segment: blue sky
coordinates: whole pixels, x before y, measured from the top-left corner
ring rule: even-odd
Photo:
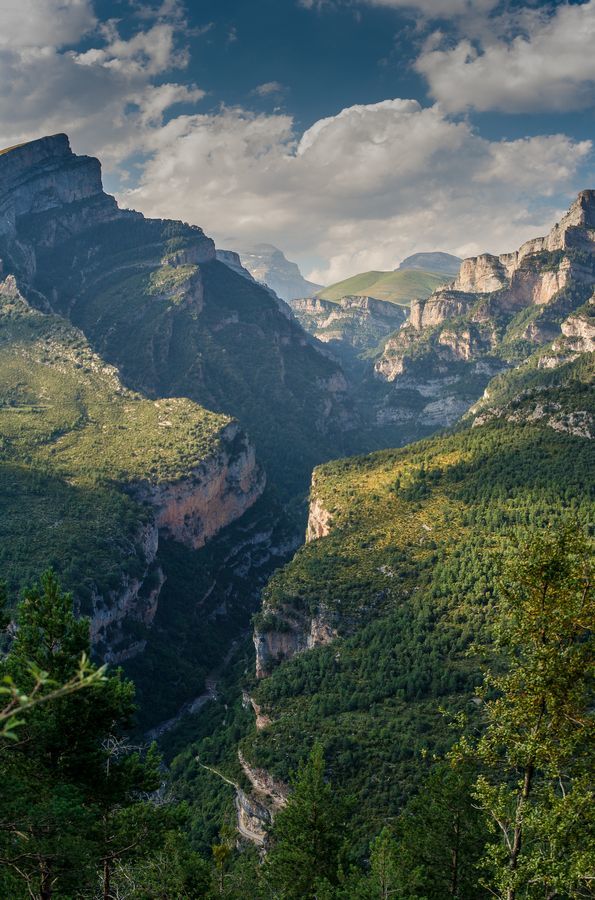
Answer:
[[[365,268],[393,268],[403,256],[420,249],[444,249],[461,254],[507,250],[549,226],[581,187],[592,186],[595,67],[595,2],[548,2],[479,0],[245,0],[0,0],[0,78],[8,88],[0,102],[0,142],[6,144],[55,131],[69,132],[74,150],[100,156],[107,186],[123,202],[150,214],[178,217],[201,224],[220,244],[232,247],[267,240],[280,246],[317,280],[328,281]]]

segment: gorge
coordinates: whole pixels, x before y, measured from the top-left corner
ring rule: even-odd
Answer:
[[[266,244],[246,252],[217,248],[199,226],[124,210],[103,190],[99,160],[73,153],[62,133],[0,152],[0,571],[13,597],[49,566],[57,572],[79,616],[87,616],[95,659],[122,667],[136,684],[139,707],[132,735],[157,737],[165,759],[164,782],[185,808],[192,848],[205,854],[232,821],[241,841],[266,849],[271,826],[292,795],[292,777],[319,738],[334,782],[358,800],[346,815],[353,838],[346,865],[360,865],[370,842],[415,796],[435,759],[443,758],[453,741],[444,714],[476,720],[481,665],[473,646],[488,646],[498,605],[502,567],[528,528],[555,528],[571,518],[583,529],[592,513],[593,355],[595,348],[595,190],[583,190],[551,232],[499,257],[487,254],[464,260],[452,281],[456,256],[419,253],[396,270],[428,288],[401,302],[358,292],[328,298]]]

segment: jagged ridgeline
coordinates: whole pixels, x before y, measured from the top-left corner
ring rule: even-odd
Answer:
[[[254,441],[268,473],[286,494],[305,488],[313,464],[338,453],[343,445],[343,430],[353,424],[346,400],[346,386],[340,367],[313,342],[270,291],[240,275],[216,259],[214,244],[199,228],[181,222],[146,219],[138,213],[119,209],[114,199],[103,193],[99,161],[72,154],[65,135],[57,135],[15,148],[0,156],[0,252],[5,272],[13,272],[28,300],[65,316],[83,332],[95,351],[119,368],[126,384],[153,397],[186,396],[210,409],[238,417]]]

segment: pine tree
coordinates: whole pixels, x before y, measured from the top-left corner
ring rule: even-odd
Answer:
[[[486,851],[486,884],[493,896],[509,900],[524,898],[573,898],[592,896],[592,864],[595,857],[593,795],[588,782],[593,763],[593,707],[588,688],[592,687],[594,606],[588,544],[576,529],[567,528],[560,533],[534,539],[511,561],[501,589],[502,614],[496,635],[496,648],[506,670],[487,673],[484,684],[485,731],[475,745],[463,740],[458,750],[474,756],[485,770],[475,785],[475,796],[491,822],[494,833]]]
[[[131,752],[122,738],[122,730],[130,724],[133,711],[134,686],[115,673],[81,691],[56,698],[52,703],[38,705],[29,712],[8,752],[0,753],[0,774],[3,789],[0,798],[0,863],[9,868],[23,886],[24,895],[48,900],[57,890],[64,896],[85,890],[103,872],[104,896],[109,897],[109,879],[114,863],[124,855],[148,851],[160,830],[156,827],[166,815],[140,799],[140,792],[154,790],[159,784],[159,761],[154,750],[145,758],[138,752]],[[88,622],[74,618],[71,595],[62,593],[54,573],[48,572],[25,594],[19,609],[17,633],[2,670],[22,692],[35,686],[35,667],[55,683],[67,683],[80,668],[81,655],[90,653]]]
[[[307,761],[300,764],[287,805],[278,813],[271,833],[271,847],[266,860],[266,876],[279,896],[291,900],[306,900],[316,895],[316,885],[326,881],[331,884],[336,883],[340,850],[344,840],[345,803],[339,798],[331,783],[325,779],[325,764],[322,744],[315,744]]]
[[[445,900],[450,897],[459,900],[479,900],[487,894],[478,886],[478,866],[487,836],[483,818],[470,796],[476,770],[466,765],[452,766],[442,762],[434,765],[418,792],[408,803],[395,823],[397,858],[396,874],[401,889],[398,895],[423,898],[427,900]]]

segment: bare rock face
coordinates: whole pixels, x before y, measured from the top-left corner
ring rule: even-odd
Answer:
[[[565,331],[579,328],[584,334],[586,326],[566,317],[585,302],[595,286],[595,191],[589,190],[581,193],[560,222],[555,225],[547,236],[527,241],[518,251],[498,256],[485,254],[463,261],[458,276],[452,284],[436,291],[427,299],[412,302],[410,320],[389,337],[375,363],[375,376],[392,386],[376,410],[378,422],[402,422],[409,440],[419,437],[437,424],[450,424],[478,400],[490,377],[521,361],[534,350],[552,341],[561,340],[560,352],[566,359],[570,350]],[[556,365],[556,343],[552,352],[540,358],[541,367]],[[425,402],[429,384],[437,388],[431,402]]]
[[[590,316],[585,313],[579,313],[568,317],[561,325],[562,334],[566,340],[566,345],[572,352],[579,353],[584,353],[595,352],[595,294],[590,305],[594,314]]]
[[[251,786],[249,795],[236,785],[236,807],[238,830],[242,838],[261,847],[266,847],[268,829],[273,821],[276,813],[286,804],[289,793],[288,787],[270,776],[265,770],[251,766],[246,760],[241,751],[238,751],[238,758],[243,771]]]
[[[578,356],[595,352],[595,293],[583,308],[568,316],[561,324],[561,334],[541,355],[538,361],[538,366],[543,369],[550,369],[577,358]]]
[[[297,654],[332,642],[338,636],[331,617],[326,610],[320,608],[314,616],[302,615],[290,610],[276,610],[273,621],[264,627],[255,629],[253,639],[256,651],[256,676],[260,679],[268,676],[274,667],[283,661],[290,659]],[[263,611],[267,613],[266,605]]]
[[[331,514],[324,507],[319,499],[313,494],[310,501],[306,537],[307,542],[329,535],[332,522]],[[312,492],[315,488],[315,475],[314,473],[312,484]]]
[[[545,251],[550,252],[571,249],[582,249],[591,252],[595,251],[595,190],[586,190],[581,192],[561,221],[554,226],[547,236],[533,239],[526,242],[516,252],[496,256],[485,254],[464,260],[457,277],[450,288],[455,290],[473,293],[491,292],[505,287],[526,258]]]
[[[141,498],[149,501],[156,511],[156,524],[161,533],[178,541],[193,549],[198,549],[223,528],[242,515],[261,496],[265,486],[265,475],[261,467],[257,464],[254,449],[236,423],[231,423],[222,431],[220,449],[215,455],[206,459],[185,478],[178,482],[137,489]]]
[[[243,839],[260,847],[265,847],[268,829],[272,821],[269,809],[237,786],[236,791],[235,803],[238,832]]]
[[[17,218],[33,213],[40,213],[53,208],[102,195],[101,168],[98,160],[88,157],[76,156],[71,152],[67,135],[59,134],[8,149],[0,153],[0,182],[2,189],[0,196],[0,234],[6,234],[14,231]],[[115,210],[115,201],[106,197],[107,203],[111,210]]]
[[[290,307],[301,325],[311,334],[324,343],[330,344],[339,351],[343,348],[358,351],[363,351],[375,348],[381,341],[404,322],[406,317],[406,309],[395,304],[369,297],[359,296],[347,296],[336,302],[318,298],[303,298],[290,301]]]
[[[412,302],[410,317],[408,323],[414,328],[419,331],[439,324],[451,317],[465,314],[476,298],[457,291],[453,290],[439,290],[426,299],[419,299]]]
[[[452,290],[470,293],[483,293],[497,290],[505,286],[509,278],[507,269],[499,257],[488,254],[484,254],[477,257],[463,260],[457,277],[452,285]]]
[[[238,758],[241,766],[252,787],[252,790],[255,795],[265,801],[267,805],[271,808],[273,813],[279,810],[286,804],[289,794],[289,790],[288,786],[272,777],[266,770],[252,766],[247,761],[241,751],[238,751]]]
[[[254,630],[253,639],[256,651],[256,677],[265,678],[280,661],[289,659],[298,653],[331,643],[338,636],[333,615],[321,605],[314,614],[288,609],[269,609],[265,600],[263,607],[264,624]],[[313,474],[312,489],[306,538],[307,542],[329,535],[332,526],[331,517],[315,494],[316,473]]]

